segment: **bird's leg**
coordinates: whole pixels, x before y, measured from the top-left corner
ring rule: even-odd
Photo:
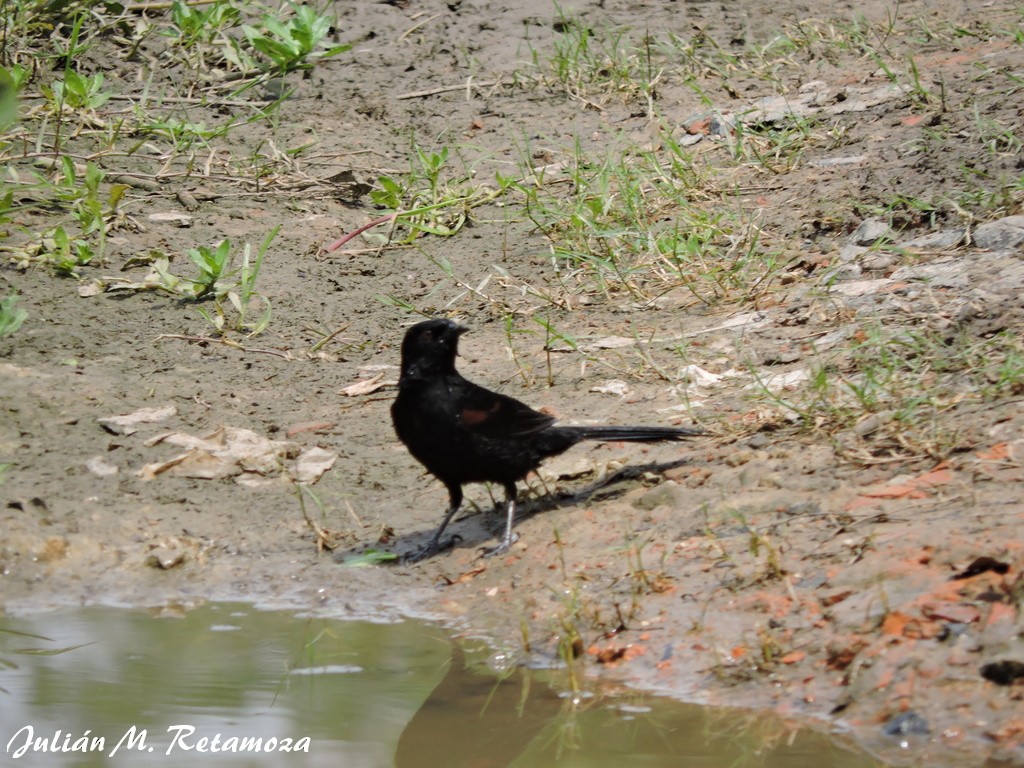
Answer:
[[[516,510],[516,489],[514,483],[505,483],[504,485],[506,496],[506,521],[504,533],[501,541],[494,547],[484,550],[483,557],[489,557],[502,554],[508,552],[514,542],[518,539],[518,535],[513,534],[512,528]]]
[[[416,551],[408,554],[402,559],[406,562],[417,562],[427,558],[441,551],[451,548],[460,537],[456,535],[448,539],[445,543],[441,544],[441,537],[449,523],[461,506],[462,500],[461,486],[449,487],[450,504],[441,523],[427,544]]]

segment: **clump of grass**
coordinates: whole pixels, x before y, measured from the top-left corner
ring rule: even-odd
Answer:
[[[243,26],[245,36],[252,48],[262,54],[267,60],[266,68],[280,74],[312,67],[318,62],[338,55],[351,49],[351,44],[325,46],[324,42],[333,27],[331,19],[310,6],[287,3],[284,7],[288,8],[290,14],[263,14],[259,27]]]
[[[858,331],[858,341],[850,348],[815,366],[804,385],[792,392],[779,393],[760,386],[757,397],[770,402],[806,429],[844,437],[838,444],[841,451],[865,461],[918,456],[943,459],[960,446],[960,435],[950,426],[948,415],[963,404],[989,402],[1024,393],[1024,343],[1012,332],[1004,331],[982,340],[963,331],[946,334],[927,329],[896,330],[873,327]]]
[[[109,101],[111,93],[103,88],[105,80],[103,74],[83,75],[69,68],[64,74],[63,79],[56,79],[50,84],[42,87],[50,109],[55,115],[64,111],[68,113],[88,113],[94,121],[96,111]]]
[[[538,83],[550,88],[559,88],[572,98],[599,109],[602,104],[616,97],[626,100],[642,96],[651,113],[661,72],[652,56],[652,38],[645,34],[639,43],[635,43],[626,29],[610,27],[594,28],[581,17],[567,14],[556,4],[557,16],[553,25],[554,33],[550,56],[543,56],[536,50],[532,51],[533,76]]]
[[[472,171],[454,175],[449,165],[449,147],[443,147],[435,151],[427,150],[413,142],[409,171],[400,175],[380,175],[377,180],[377,188],[370,192],[371,200],[387,214],[372,225],[391,222],[394,228],[400,227],[408,230],[402,241],[410,242],[425,234],[447,237],[456,234],[466,225],[474,208],[497,199],[512,186],[513,180],[497,176],[495,186],[474,182]],[[394,232],[387,235],[373,235],[388,243],[392,239]]]
[[[110,231],[123,225],[127,220],[120,208],[127,186],[117,183],[104,190],[103,185],[106,174],[92,161],[80,168],[66,155],[60,158],[55,175],[49,179],[37,174],[35,186],[41,196],[48,197],[51,206],[67,213],[66,224],[59,224],[43,231],[17,245],[0,246],[21,270],[35,264],[49,265],[58,275],[76,278],[80,276],[79,268],[94,263],[103,265],[105,258],[106,237]],[[11,193],[0,204],[0,213],[6,214],[14,211]]]
[[[559,592],[559,598],[562,604],[562,610],[556,619],[558,627],[556,633],[558,638],[557,653],[564,664],[567,672],[570,689],[574,694],[582,690],[577,660],[584,655],[585,651],[581,625],[583,609],[578,579],[571,579],[568,572],[563,542],[557,528],[554,532],[556,546],[558,551],[563,586]]]
[[[773,581],[782,578],[786,572],[781,562],[781,556],[778,548],[769,536],[749,523],[741,512],[733,510],[730,514],[748,533],[748,552],[761,566],[761,573],[754,578],[758,581]]]
[[[250,243],[243,246],[241,262],[237,269],[232,269],[235,257],[229,240],[225,239],[214,248],[202,246],[188,251],[189,256],[199,269],[198,276],[189,280],[191,297],[195,299],[211,298],[213,305],[212,312],[198,307],[199,314],[221,335],[228,330],[244,333],[251,337],[263,332],[269,324],[272,313],[271,304],[265,296],[255,290],[265,255],[280,228],[278,224],[265,238],[256,255],[252,256]],[[225,297],[234,311],[234,316],[230,318],[224,303]]]
[[[18,299],[17,295],[12,295],[0,300],[0,337],[4,337],[15,333],[21,326],[27,317],[27,312],[23,309],[16,306]]]
[[[38,242],[39,249],[36,258],[40,261],[50,264],[58,275],[75,278],[79,277],[79,267],[88,265],[93,259],[95,252],[90,242],[84,239],[71,237],[62,226],[57,226]]]
[[[239,44],[227,31],[241,24],[241,13],[236,4],[227,0],[218,0],[205,6],[189,4],[183,0],[174,0],[170,9],[170,24],[159,33],[168,40],[171,55],[181,59],[187,66],[200,71],[209,71],[232,60],[240,62]]]
[[[272,316],[272,305],[265,295],[256,290],[265,257],[279,229],[279,224],[265,237],[254,257],[250,243],[245,243],[241,250],[241,263],[237,262],[238,252],[227,238],[213,247],[204,246],[188,249],[187,254],[199,273],[188,277],[172,273],[168,256],[156,252],[141,260],[151,264],[151,271],[141,282],[110,278],[94,281],[100,290],[141,292],[146,291],[158,291],[191,302],[212,304],[212,309],[197,305],[197,311],[220,337],[231,330],[251,337],[263,332],[269,324]]]
[[[642,539],[633,532],[629,530],[625,535],[625,543],[621,549],[626,559],[630,599],[630,606],[627,612],[619,617],[619,623],[623,627],[640,612],[643,597],[653,593],[662,593],[671,588],[672,578],[665,567],[667,552],[663,551],[658,568],[653,568],[645,563],[644,550],[654,542],[651,538]]]
[[[622,294],[644,303],[675,287],[685,288],[698,300],[709,304],[746,300],[762,293],[780,265],[777,255],[762,244],[761,229],[749,218],[745,223],[711,205],[706,180],[692,158],[667,132],[660,152],[634,146],[600,155],[584,152],[577,143],[565,172],[571,182],[567,187],[548,181],[523,186],[528,216],[551,243],[553,265],[564,282],[575,282],[579,291],[611,299]]]
[[[192,173],[229,175],[234,183],[264,192],[304,176],[293,160],[302,149],[280,149],[271,141],[263,141],[244,157],[216,143],[236,126],[273,118],[277,103],[240,96],[251,84],[312,67],[349,49],[331,42],[335,20],[325,10],[289,2],[272,8],[242,0],[221,0],[198,4],[175,0],[166,9],[148,9],[142,17],[115,3],[78,0],[68,3],[13,0],[0,4],[0,171],[5,182],[0,192],[1,251],[21,270],[43,265],[59,275],[80,279],[93,267],[106,265],[108,234],[114,230],[137,225],[126,211],[138,203],[124,179],[141,188],[163,178],[187,179]],[[230,244],[194,248],[189,255],[200,272],[187,278],[172,274],[169,260],[154,259],[151,277],[139,284],[104,278],[94,283],[126,289],[157,289],[170,295],[213,302],[200,310],[218,333],[234,330],[252,335],[265,329],[272,313],[269,302],[255,287],[269,239],[258,252],[246,245],[240,252],[225,253]],[[125,108],[118,92],[122,80],[86,63],[97,59],[82,54],[99,49],[116,72],[118,60],[140,60],[146,81],[141,97]],[[198,91],[190,90],[198,79],[214,85]],[[203,161],[197,156],[200,149],[210,150]]]
[[[687,35],[671,30],[633,30],[619,26],[592,24],[582,17],[564,12],[557,4],[550,49],[544,52],[531,48],[532,82],[560,91],[592,108],[602,109],[617,95],[625,99],[640,97],[646,101],[649,116],[653,116],[659,83],[685,83],[710,107],[719,99],[713,89],[720,88],[731,99],[742,98],[748,83],[764,84],[777,94],[788,94],[793,88],[790,72],[802,63],[823,60],[837,66],[844,57],[869,60],[894,83],[905,89],[915,102],[926,107],[941,104],[942,96],[928,86],[907,50],[920,45],[919,36],[951,44],[959,37],[979,34],[952,24],[941,25],[922,17],[900,18],[898,11],[874,23],[861,14],[843,20],[811,18],[785,24],[768,37],[745,41],[742,46],[719,40],[703,29]]]

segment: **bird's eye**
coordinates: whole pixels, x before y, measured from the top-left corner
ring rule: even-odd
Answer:
[[[421,338],[426,341],[434,340],[435,332],[431,329],[426,329],[421,332]]]

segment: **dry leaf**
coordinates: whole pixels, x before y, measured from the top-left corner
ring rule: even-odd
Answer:
[[[330,430],[335,427],[335,422],[307,422],[296,424],[290,427],[286,431],[286,437],[292,438],[299,434],[307,432],[318,432]]]
[[[101,456],[94,456],[86,462],[87,469],[95,475],[99,477],[109,477],[117,474],[119,470],[118,466],[111,463]]]
[[[177,414],[177,408],[173,405],[154,408],[144,408],[129,414],[109,417],[98,418],[97,421],[106,429],[114,434],[131,435],[138,431],[138,425],[148,423],[155,423],[163,421]]]
[[[203,437],[175,432],[161,434],[146,442],[149,446],[166,443],[187,448],[186,452],[165,461],[147,465],[138,472],[139,476],[148,480],[165,473],[201,479],[218,479],[235,476],[237,483],[251,487],[261,487],[278,484],[283,475],[293,476],[301,482],[313,483],[337,461],[336,454],[317,447],[302,451],[299,445],[290,441],[271,440],[248,429],[229,427],[222,427]]]
[[[359,381],[342,389],[340,394],[350,397],[370,394],[385,387],[397,385],[397,381],[384,381],[384,372],[382,371],[371,378]]]
[[[334,465],[338,458],[337,454],[319,447],[313,447],[301,453],[290,471],[291,476],[299,483],[308,484],[314,483],[327,471]]]
[[[591,387],[590,392],[620,396],[625,397],[631,393],[631,391],[626,382],[618,379],[612,379]]]

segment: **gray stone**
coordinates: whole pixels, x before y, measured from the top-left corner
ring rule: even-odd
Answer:
[[[747,446],[754,449],[760,449],[768,447],[772,445],[771,439],[763,433],[757,433],[746,441]]]
[[[999,220],[981,225],[974,230],[972,238],[975,246],[987,250],[1014,248],[1024,242],[1024,216],[1010,216]]]
[[[632,503],[635,507],[646,511],[650,511],[660,506],[666,506],[674,508],[683,508],[687,500],[687,490],[671,482],[666,482],[646,492]]]
[[[959,288],[966,288],[970,286],[971,280],[967,267],[961,260],[903,267],[895,270],[891,276],[894,281],[911,280],[918,280],[923,281],[934,287]]]
[[[893,232],[887,223],[877,219],[865,219],[858,227],[850,237],[850,243],[860,246],[870,246],[883,239],[893,239]]]
[[[1003,218],[998,221],[1008,226],[1011,226],[1019,228],[1024,228],[1024,215],[1012,215]]]
[[[866,155],[858,155],[854,156],[844,156],[838,157],[817,159],[809,161],[809,165],[813,167],[824,168],[840,166],[861,164],[867,160]]]
[[[895,257],[892,254],[884,252],[874,252],[866,254],[861,260],[861,265],[864,269],[872,271],[884,271],[893,267],[896,261]]]
[[[194,217],[187,214],[175,211],[170,211],[166,212],[158,212],[147,215],[148,220],[159,223],[167,223],[174,224],[183,228],[188,228],[192,226]]]
[[[851,297],[872,296],[879,293],[890,285],[894,281],[887,278],[864,280],[851,282],[841,285],[836,285],[830,286],[831,291],[842,295]]]
[[[863,111],[904,96],[909,87],[890,84],[872,87],[847,86],[841,89],[830,89],[822,81],[805,84],[795,98],[793,94],[758,99],[743,113],[744,121],[751,123],[774,123],[783,121],[792,116],[803,116],[817,113],[838,114]]]
[[[868,248],[856,245],[845,245],[840,251],[837,258],[839,263],[846,264],[857,261],[860,257],[868,251]]]
[[[732,135],[735,131],[734,120],[726,116],[716,116],[712,118],[709,128],[709,135],[726,138]]]
[[[856,280],[862,275],[862,270],[860,266],[854,263],[839,264],[825,273],[825,280],[828,282],[843,282]]]
[[[906,248],[916,249],[937,250],[951,249],[959,245],[963,240],[965,233],[963,228],[944,230],[923,235],[904,242],[902,246]]]
[[[804,93],[821,91],[827,88],[827,82],[823,80],[814,80],[803,84],[799,87],[798,92],[802,94]]]
[[[789,364],[800,360],[802,356],[801,352],[798,347],[786,346],[773,349],[761,356],[761,365],[768,365]]]
[[[840,328],[821,337],[816,340],[811,341],[812,348],[817,352],[822,352],[830,349],[851,336],[852,332],[849,328]]]

